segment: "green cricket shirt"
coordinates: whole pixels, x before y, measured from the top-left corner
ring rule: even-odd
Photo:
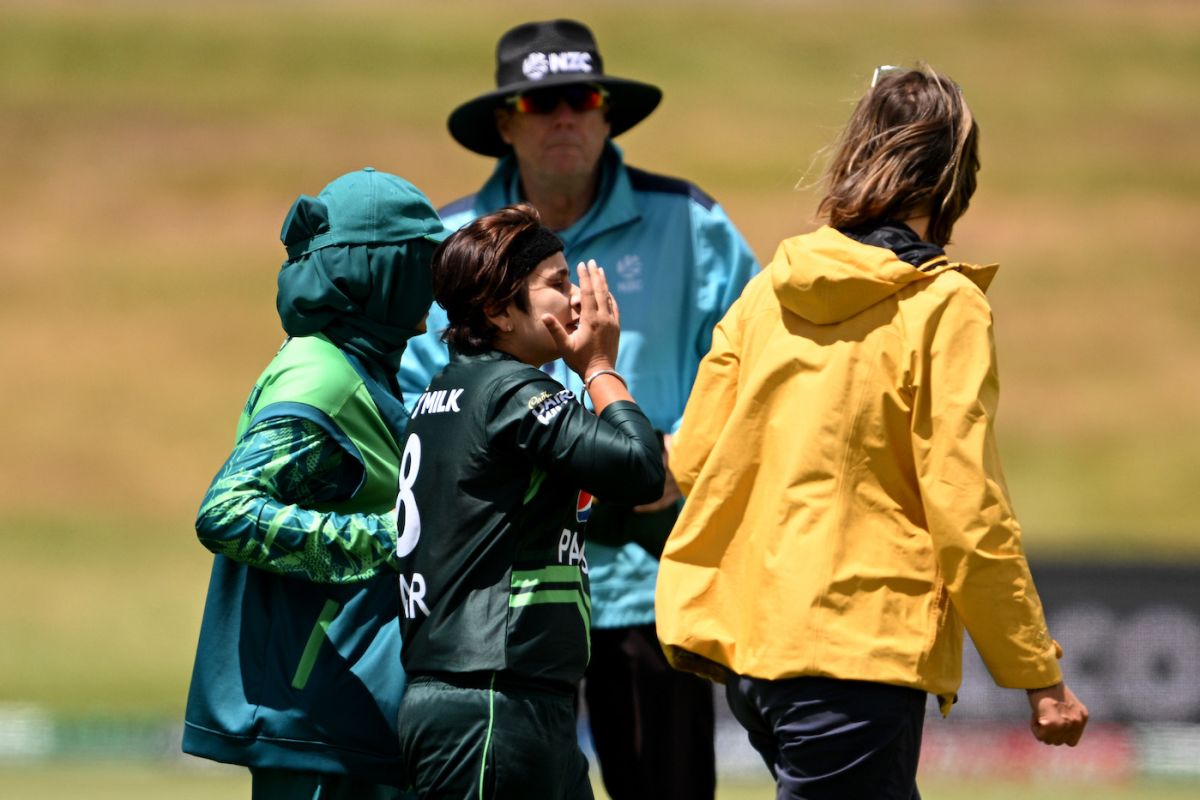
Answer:
[[[661,496],[664,472],[658,440],[648,420],[634,402],[614,402],[598,417],[582,407],[573,394],[545,373],[497,350],[478,354],[456,354],[415,403],[404,437],[397,506],[403,660],[408,674],[491,673],[518,680],[567,687],[579,681],[589,658],[591,612],[584,535],[593,493],[617,503],[647,503]]]

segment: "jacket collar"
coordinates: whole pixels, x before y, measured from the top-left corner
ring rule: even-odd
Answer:
[[[886,220],[881,223],[871,223],[854,229],[838,229],[842,234],[861,243],[890,250],[898,259],[924,273],[931,275],[949,269],[957,270],[975,283],[983,291],[987,290],[998,269],[998,264],[979,265],[968,263],[950,261],[942,248],[932,243],[921,240],[911,228],[902,222],[891,220]]]
[[[947,262],[944,250],[936,245],[922,240],[912,229],[903,222],[892,220],[886,220],[881,222],[874,222],[853,228],[837,229],[843,234],[861,243],[891,250],[898,259],[924,272],[929,272]]]
[[[601,155],[599,187],[596,200],[582,218],[565,230],[556,232],[569,250],[581,247],[595,238],[615,229],[632,223],[640,219],[642,214],[623,162],[623,152],[609,139]],[[499,160],[492,174],[476,196],[475,211],[484,213],[522,201],[519,173],[515,156],[510,153]]]

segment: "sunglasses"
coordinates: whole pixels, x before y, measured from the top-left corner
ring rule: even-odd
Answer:
[[[548,114],[553,112],[561,102],[566,102],[571,111],[582,112],[603,108],[608,100],[608,93],[603,87],[593,84],[571,84],[563,86],[549,87],[525,91],[506,98],[505,102],[517,112],[524,114]]]
[[[908,68],[898,66],[886,65],[882,65],[875,68],[872,77],[870,87],[873,90],[881,79],[893,74],[906,73],[913,71]],[[956,89],[961,92],[961,88],[958,83],[953,83]]]
[[[886,65],[880,65],[875,68],[871,79],[870,88],[874,89],[880,79],[890,74],[904,72],[909,72],[906,68],[898,66]]]

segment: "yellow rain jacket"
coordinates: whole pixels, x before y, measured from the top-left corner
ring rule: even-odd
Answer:
[[[1012,688],[1042,688],[1061,681],[1058,644],[1051,640],[1029,571],[998,458],[993,428],[998,392],[990,309],[983,292],[998,268],[952,263],[930,244],[927,260],[912,266],[887,247],[868,245],[827,227],[782,242],[771,264],[750,282],[715,331],[711,350],[703,361],[675,441],[670,466],[687,501],[662,554],[656,608],[659,637],[673,665],[719,678],[724,670],[765,680],[810,675],[914,687],[938,695],[945,714],[961,681],[962,634],[964,623],[997,684]]]

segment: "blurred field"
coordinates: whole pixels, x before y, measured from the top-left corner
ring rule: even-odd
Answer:
[[[558,3],[348,3],[5,3],[0,6],[0,279],[0,418],[5,419],[0,508],[5,558],[0,561],[0,702],[34,702],[61,714],[181,715],[210,560],[194,540],[190,522],[204,488],[227,453],[244,394],[281,339],[273,304],[279,226],[292,198],[364,164],[406,175],[440,204],[476,188],[492,165],[451,142],[443,122],[454,105],[490,88],[494,39],[511,23],[563,13]],[[1189,235],[1200,215],[1200,6],[1187,2],[889,3],[638,3],[615,0],[570,7],[595,28],[610,73],[659,83],[666,99],[653,117],[619,140],[632,164],[691,178],[722,201],[764,261],[780,238],[812,228],[816,193],[817,150],[831,140],[877,64],[927,59],[962,83],[981,123],[984,172],[951,254],[1005,265],[992,291],[1004,388],[1000,435],[1009,478],[1033,554],[1200,559],[1194,488],[1200,469],[1200,277]],[[4,782],[40,778],[4,769]]]
[[[80,797],[96,800],[152,800],[169,797],[173,800],[233,800],[248,796],[249,781],[245,771],[219,768],[199,768],[194,765],[155,766],[138,763],[95,763],[81,762],[49,767],[42,765],[0,768],[0,785],[5,786],[6,796],[44,800],[74,800]],[[1196,791],[1183,784],[1141,781],[1121,786],[1068,785],[1040,788],[1024,783],[996,782],[983,786],[975,782],[969,783],[925,780],[920,783],[923,800],[1012,800],[1015,796],[1027,800],[1192,800]],[[716,800],[767,800],[774,797],[774,786],[767,782],[721,781]],[[597,785],[596,800],[607,800],[607,795]]]

